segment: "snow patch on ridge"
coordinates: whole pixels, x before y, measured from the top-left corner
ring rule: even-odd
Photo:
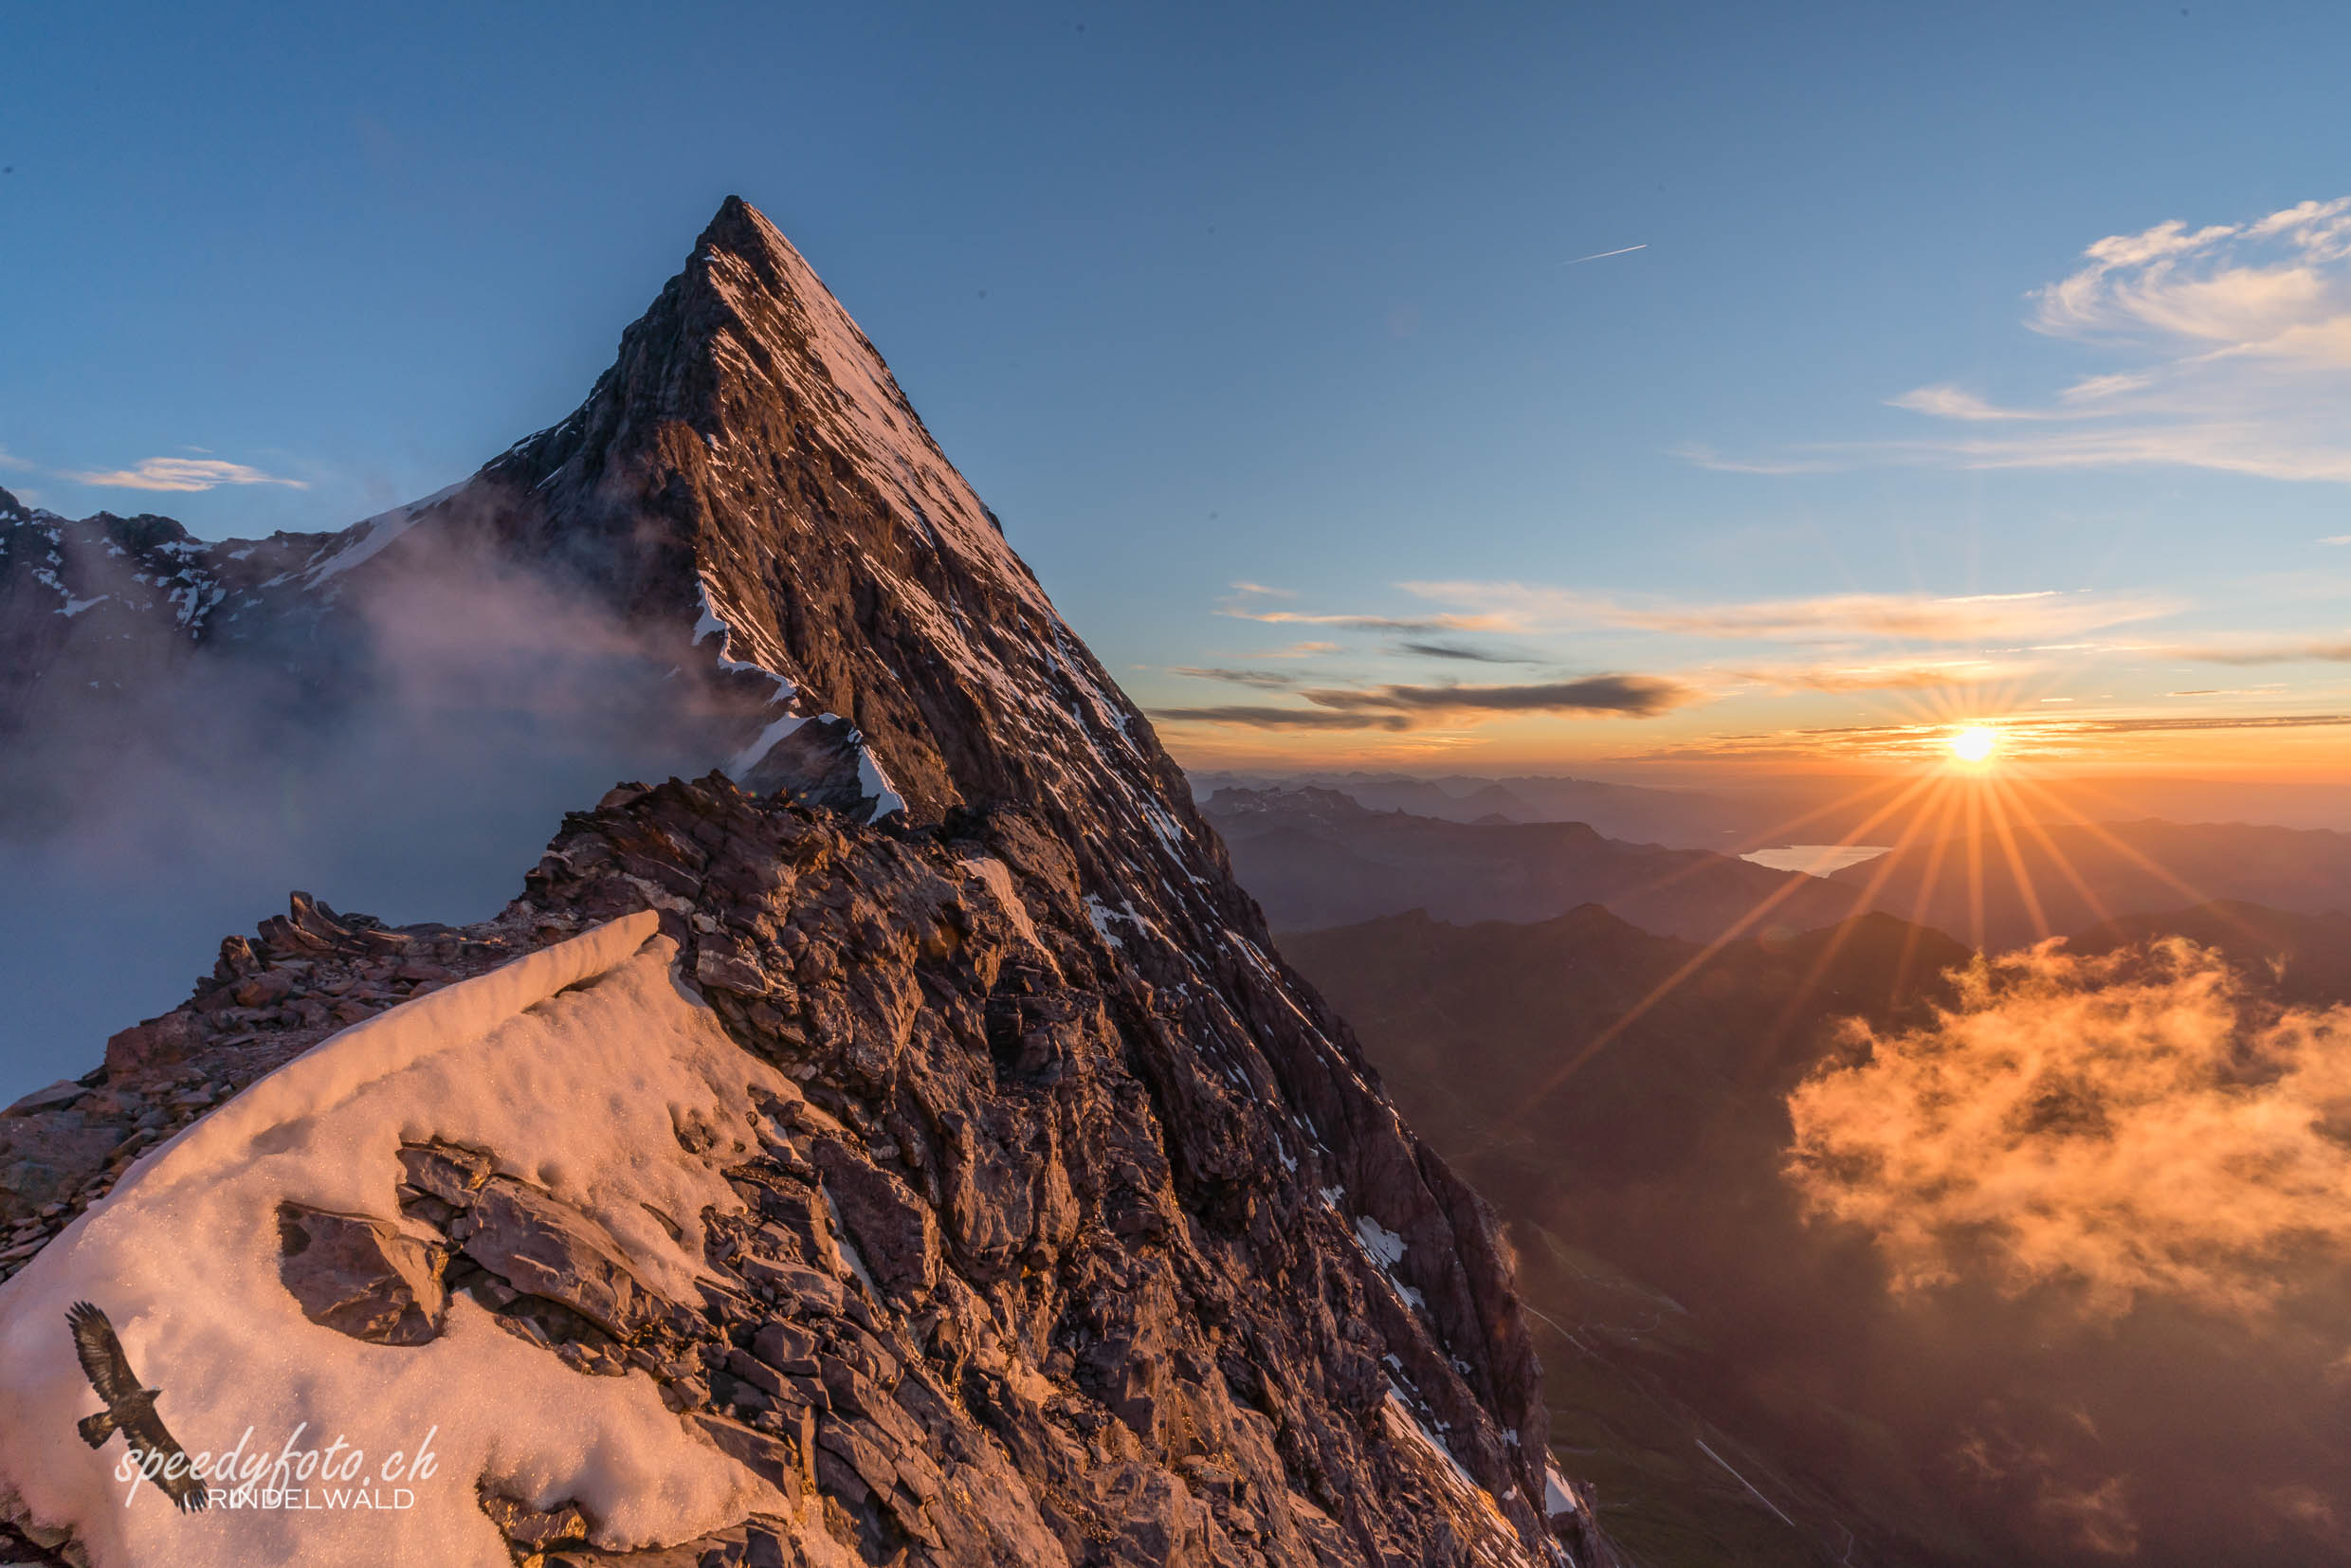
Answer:
[[[452,484],[423,499],[364,520],[336,537],[340,546],[335,553],[301,570],[303,586],[314,588],[373,558],[413,528],[426,512],[470,484],[470,478]]]
[[[734,646],[737,625],[720,614],[706,575],[697,573],[698,619],[693,629],[692,643],[697,647],[714,635],[720,640],[715,662],[722,672],[758,675],[775,683],[776,689],[772,701],[785,702],[797,694],[797,683],[765,665],[738,657]]]
[[[700,1214],[742,1207],[720,1173],[743,1145],[687,1155],[673,1135],[674,1117],[692,1114],[726,1127],[753,1086],[788,1087],[727,1039],[713,1015],[672,976],[673,946],[643,912],[390,1011],[328,1039],[140,1160],[116,1189],[0,1288],[0,1430],[24,1439],[0,1447],[0,1494],[39,1523],[69,1527],[100,1566],[169,1561],[195,1568],[327,1561],[503,1568],[506,1547],[475,1501],[477,1476],[540,1505],[575,1498],[601,1522],[597,1545],[619,1549],[688,1539],[760,1511],[789,1511],[780,1496],[667,1411],[647,1377],[586,1377],[502,1329],[468,1297],[453,1300],[442,1337],[415,1348],[366,1344],[309,1322],[280,1281],[276,1209],[282,1200],[402,1225],[393,1197],[398,1145],[438,1137],[492,1152],[501,1170],[544,1187],[605,1226],[650,1287],[691,1303],[702,1253]],[[163,1393],[158,1410],[189,1452],[229,1450],[246,1428],[273,1452],[306,1422],[299,1446],[322,1448],[338,1434],[365,1451],[369,1477],[395,1449],[412,1452],[430,1428],[441,1466],[389,1531],[372,1511],[225,1510],[185,1519],[150,1486],[126,1508],[118,1443],[95,1453],[72,1438],[71,1424],[97,1403],[74,1358],[64,1312],[74,1300],[91,1299],[112,1316],[134,1367]],[[674,1240],[647,1208],[676,1217],[686,1233]]]
[[[860,786],[866,795],[877,801],[866,820],[868,824],[879,822],[884,816],[905,811],[905,800],[894,788],[860,732],[854,738],[858,755],[858,775]]]

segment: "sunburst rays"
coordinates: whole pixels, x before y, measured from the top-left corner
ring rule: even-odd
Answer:
[[[1980,952],[1994,945],[1988,904],[2020,907],[2036,941],[2061,935],[2044,889],[2061,884],[2100,922],[2114,916],[2052,828],[2069,830],[2159,879],[2190,905],[2209,897],[2097,820],[2094,791],[2050,770],[2063,749],[2041,747],[2027,709],[2036,694],[1976,686],[1961,693],[1909,693],[1902,721],[1886,727],[1891,760],[1908,764],[1899,776],[1873,778],[1789,818],[1753,843],[1780,843],[1799,828],[1836,832],[1838,848],[1893,841],[1853,884],[1852,905],[1820,943],[1789,996],[1751,1043],[1750,1069],[1765,1064],[1802,1017],[1865,914],[1879,908],[1897,876],[1916,874],[1905,935],[1888,984],[1887,1002],[1898,1002],[1914,981],[1921,938],[1941,900],[1953,890],[1962,894],[1965,929],[1951,932]],[[1587,1039],[1564,1043],[1562,1058],[1527,1100],[1530,1114],[1557,1088],[1686,986],[1730,947],[1748,939],[1806,880],[1795,873]],[[1658,881],[1659,887],[1695,873],[1686,866]]]

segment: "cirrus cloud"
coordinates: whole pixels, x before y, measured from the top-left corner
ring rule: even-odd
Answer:
[[[1666,677],[1609,674],[1570,681],[1513,685],[1390,684],[1362,688],[1318,687],[1300,693],[1310,707],[1231,705],[1153,710],[1152,718],[1172,722],[1223,724],[1272,729],[1412,728],[1440,720],[1507,714],[1549,714],[1570,717],[1651,718],[1704,699],[1701,687]]]
[[[1401,730],[1412,727],[1412,716],[1400,713],[1351,712],[1235,704],[1206,707],[1151,709],[1150,718],[1165,722],[1226,725],[1264,729],[1368,729]]]
[[[99,471],[61,470],[61,477],[96,486],[166,492],[200,492],[223,485],[270,484],[301,489],[308,488],[307,482],[278,476],[243,465],[219,460],[149,456],[123,469]]]
[[[1432,601],[1474,607],[1478,615],[1517,629],[1549,627],[1607,626],[1715,638],[1808,641],[1881,640],[1948,643],[2034,643],[2170,614],[2182,608],[2177,600],[2146,593],[2063,593],[2050,590],[1956,596],[1868,593],[1731,603],[1631,602],[1595,594],[1516,582],[1423,581],[1399,585]]]
[[[1704,467],[1761,474],[1819,472],[1875,464],[1927,464],[1972,469],[2069,469],[2149,466],[2195,467],[2284,480],[2351,483],[2351,446],[2335,412],[2351,391],[2351,196],[2298,204],[2250,221],[2196,226],[2173,218],[2138,232],[2107,236],[2087,246],[2075,270],[2030,293],[2029,329],[2128,359],[2123,367],[2084,374],[2050,395],[2012,404],[1942,380],[1888,398],[1891,405],[1969,431],[1916,440],[1809,444],[1772,453],[1726,456],[1693,446],[1681,454]]]

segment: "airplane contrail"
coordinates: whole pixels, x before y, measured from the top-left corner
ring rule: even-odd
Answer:
[[[1583,263],[1634,252],[1649,247],[1645,242],[1642,244],[1574,259],[1563,264],[1579,264]]]

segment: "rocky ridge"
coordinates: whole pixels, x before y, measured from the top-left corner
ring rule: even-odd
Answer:
[[[516,903],[479,926],[387,928],[304,899],[224,956],[190,1004],[115,1037],[104,1069],[11,1108],[1,1164],[19,1265],[152,1143],[353,1020],[609,919],[649,907],[737,1046],[781,1069],[800,1093],[741,1107],[742,1127],[677,1129],[727,1151],[743,1213],[709,1215],[711,1286],[699,1303],[653,1300],[611,1245],[527,1188],[483,1173],[489,1152],[416,1145],[368,1215],[275,1214],[287,1285],[314,1320],[391,1345],[430,1338],[439,1303],[462,1289],[585,1376],[646,1375],[714,1440],[787,1493],[823,1502],[824,1538],[775,1522],[661,1561],[1609,1562],[1575,1488],[1549,1468],[1540,1377],[1501,1238],[1484,1204],[1400,1123],[1344,1028],[1281,960],[1149,726],[1059,618],[847,316],[764,218],[731,199],[578,412],[430,504],[284,554],[344,563],[335,581],[454,543],[552,574],[624,624],[663,630],[767,708],[726,774],[619,791],[567,822]],[[484,1497],[520,1556],[592,1562],[594,1522]],[[283,628],[332,620],[333,598],[273,611],[257,587],[247,616]]]

